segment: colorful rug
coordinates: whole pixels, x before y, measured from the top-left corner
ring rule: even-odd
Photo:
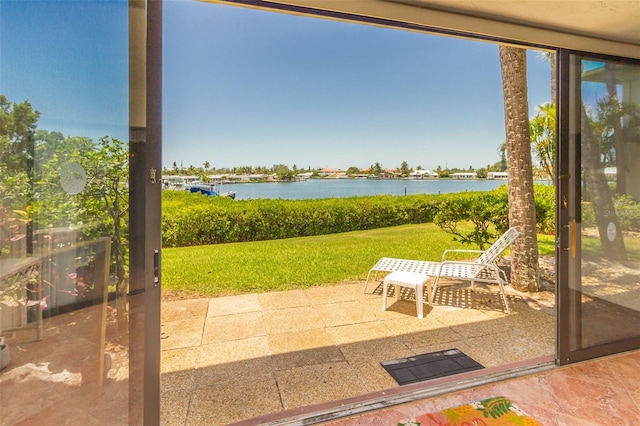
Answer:
[[[404,420],[399,422],[397,426],[511,426],[515,425],[528,426],[541,426],[541,424],[534,419],[530,417],[520,409],[506,397],[494,397],[455,407],[449,408],[436,412],[424,414],[414,418]]]

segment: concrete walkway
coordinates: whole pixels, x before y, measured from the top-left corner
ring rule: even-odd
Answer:
[[[162,302],[162,380],[161,417],[163,425],[203,425],[226,424],[291,409],[338,400],[398,387],[396,383],[381,366],[379,362],[435,351],[457,348],[487,368],[554,354],[554,319],[551,311],[519,295],[509,294],[512,315],[504,314],[498,294],[472,296],[465,288],[440,287],[434,307],[425,306],[425,319],[417,320],[415,300],[412,293],[405,294],[398,300],[390,299],[387,311],[382,311],[381,288],[363,295],[363,283],[288,291],[193,300]]]

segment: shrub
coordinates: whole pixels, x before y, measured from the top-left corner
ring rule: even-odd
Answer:
[[[454,235],[454,240],[466,244],[476,244],[482,251],[488,242],[493,240],[508,228],[508,204],[506,191],[493,191],[484,193],[464,193],[441,202],[438,207],[438,212],[434,219],[434,223],[444,230]],[[463,231],[458,227],[459,223],[469,223],[473,223],[473,228],[469,231]]]
[[[508,226],[507,190],[505,186],[493,191],[435,195],[422,194],[399,196],[392,195],[298,200],[268,199],[244,200],[234,200],[224,197],[210,197],[185,191],[163,191],[162,232],[164,247],[173,247],[279,239],[306,236],[312,236],[401,225],[433,222],[437,216],[442,223],[448,221],[472,221],[477,228],[474,234],[466,236],[469,242],[478,243],[492,239],[495,233],[502,233]],[[548,216],[554,201],[553,197],[539,204],[536,197],[536,206],[541,221]]]
[[[304,236],[310,236],[379,228],[390,226],[431,222],[437,208],[439,195],[378,196],[300,200],[265,199],[251,200],[233,200],[223,197],[211,197],[179,191],[164,191],[163,196],[163,213],[162,218],[163,246],[170,247],[277,239]]]
[[[606,212],[606,214],[616,217],[620,226],[623,231],[640,232],[640,205],[633,197],[627,196],[614,196],[614,212]],[[586,228],[591,227],[597,227],[592,202],[582,201],[582,226]]]
[[[555,191],[555,187],[551,185],[534,184],[534,189],[536,212],[536,220],[538,228],[538,232],[547,234],[551,234],[555,233],[556,208]]]
[[[489,192],[456,194],[452,197],[444,200],[438,205],[438,212],[434,218],[434,223],[444,230],[454,235],[454,240],[466,244],[474,244],[484,251],[484,246],[504,233],[509,227],[509,196],[507,186],[504,185]],[[555,190],[553,186],[537,184],[534,187],[536,211],[536,222],[538,226],[538,231],[544,233],[552,233],[555,226]],[[469,231],[463,231],[458,227],[458,223],[471,223],[474,227]]]

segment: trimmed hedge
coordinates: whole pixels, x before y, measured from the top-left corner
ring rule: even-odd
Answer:
[[[174,247],[267,240],[320,235],[401,225],[433,222],[443,203],[462,198],[472,201],[486,192],[471,192],[430,195],[423,194],[399,196],[392,195],[298,200],[268,199],[244,200],[234,200],[224,197],[210,197],[185,191],[163,191],[162,231],[163,247]],[[504,200],[502,211],[507,212],[506,199],[500,192],[506,193],[506,187],[487,192],[500,195],[494,198]],[[553,204],[553,197],[550,202],[540,206],[542,215],[548,215],[547,206]]]
[[[341,198],[298,200],[264,199],[235,201],[224,197],[211,197],[179,191],[164,191],[163,196],[163,213],[162,218],[163,246],[170,247],[278,239],[305,236],[311,236],[408,224],[432,222],[441,196],[431,195],[353,197]]]

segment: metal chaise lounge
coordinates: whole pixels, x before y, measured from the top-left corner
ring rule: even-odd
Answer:
[[[504,271],[500,270],[497,264],[500,255],[518,238],[519,234],[516,228],[510,228],[485,251],[477,250],[463,250],[457,249],[447,250],[443,253],[441,262],[436,262],[390,258],[381,258],[369,271],[365,284],[364,292],[366,292],[369,281],[373,277],[373,281],[377,280],[378,273],[389,273],[397,271],[402,271],[434,277],[432,288],[428,295],[428,301],[431,305],[436,294],[438,283],[441,278],[470,281],[472,290],[476,282],[498,284],[505,307],[505,311],[509,314],[511,312],[505,292],[504,285],[508,284]],[[446,260],[447,255],[454,252],[480,253],[479,257],[473,261]]]

